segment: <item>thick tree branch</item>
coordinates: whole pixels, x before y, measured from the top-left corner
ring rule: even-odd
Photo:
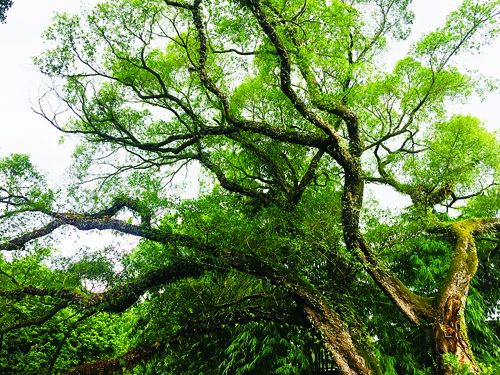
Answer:
[[[354,168],[349,150],[344,146],[340,136],[332,126],[321,117],[311,110],[297,94],[292,87],[291,78],[291,69],[292,63],[289,54],[278,33],[263,10],[258,0],[250,0],[247,3],[262,29],[268,37],[275,47],[280,60],[280,78],[281,90],[290,100],[296,109],[302,116],[302,117],[327,134],[331,143],[331,149],[327,150],[338,163],[349,172]]]
[[[116,286],[102,293],[97,293],[85,294],[80,292],[63,288],[40,288],[29,285],[22,288],[5,291],[0,289],[0,296],[9,297],[15,297],[27,295],[36,296],[49,296],[66,300],[64,306],[58,305],[59,309],[45,319],[42,323],[47,320],[54,314],[62,308],[66,306],[68,302],[87,310],[99,307],[99,311],[121,312],[126,310],[138,300],[149,288],[172,283],[179,280],[191,277],[197,278],[213,267],[209,264],[196,260],[185,259],[156,270],[151,271],[139,277],[134,281]],[[13,329],[21,327],[21,326],[12,328]]]
[[[31,241],[45,236],[51,233],[56,229],[60,227],[65,224],[64,220],[60,220],[56,219],[39,229],[34,230],[19,237],[7,241],[0,245],[0,251],[5,250],[10,251],[22,249],[25,244]]]
[[[341,118],[346,123],[349,134],[350,144],[350,149],[356,156],[360,156],[363,148],[362,141],[359,131],[359,121],[356,113],[345,106],[329,98],[322,91],[310,67],[309,59],[302,53],[301,46],[295,36],[293,31],[287,32],[297,49],[297,54],[298,66],[303,78],[306,82],[311,98],[312,104],[319,109],[335,115]],[[282,13],[274,6],[267,1],[263,3],[274,11],[273,12],[283,19]],[[289,89],[292,95],[295,94],[293,98],[286,94],[292,101],[297,99],[298,97],[292,89],[290,84]],[[345,92],[349,89],[350,79],[348,77],[344,88]],[[349,54],[349,63],[353,65],[352,56],[352,52],[350,49]],[[351,45],[351,50],[353,45],[352,39],[352,35],[350,35]],[[285,66],[291,65],[290,58]],[[330,126],[329,131],[335,131]],[[288,71],[288,80],[290,79],[290,75]],[[283,68],[283,59],[282,61],[282,70]],[[273,25],[269,24],[270,28]]]
[[[292,309],[274,308],[269,310],[262,307],[256,306],[230,312],[226,312],[218,314],[204,321],[188,323],[178,330],[168,338],[164,339],[160,338],[155,343],[147,343],[130,350],[123,355],[117,358],[97,361],[93,363],[86,363],[66,373],[65,375],[73,375],[108,374],[118,371],[123,371],[124,367],[130,370],[141,363],[148,360],[157,355],[161,355],[168,349],[173,349],[179,346],[185,338],[196,337],[202,335],[210,334],[231,326],[245,324],[252,322],[268,321],[278,323],[296,325],[307,328],[311,327],[310,322],[296,309]]]
[[[97,219],[71,214],[54,214],[63,222],[83,230],[98,229],[114,229],[124,233],[136,235],[157,242],[189,247],[196,250],[201,254],[207,254],[223,260],[225,265],[234,269],[266,280],[272,284],[280,286],[290,296],[295,300],[305,314],[316,317],[313,325],[319,333],[327,328],[329,339],[328,350],[342,369],[355,369],[361,374],[369,374],[365,359],[357,353],[352,337],[341,319],[331,306],[325,302],[322,294],[310,283],[281,265],[271,265],[255,255],[244,253],[233,249],[221,248],[213,244],[199,242],[190,236],[169,233],[153,228],[147,228],[126,223],[110,218]],[[150,272],[135,282],[118,286],[106,292],[93,294],[88,297],[66,290],[42,289],[29,286],[19,290],[6,292],[2,291],[0,295],[26,294],[39,295],[49,295],[69,300],[88,310],[98,307],[103,311],[123,311],[132,305],[148,288],[177,280],[183,278],[200,275],[213,266],[194,262],[187,267],[189,260],[184,260],[164,268]],[[329,317],[328,321],[318,317],[326,313]]]

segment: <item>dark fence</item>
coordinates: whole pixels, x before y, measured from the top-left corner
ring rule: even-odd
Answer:
[[[334,362],[324,348],[320,347],[313,350],[311,354],[312,358],[313,375],[334,375],[341,374],[340,370],[337,367]]]

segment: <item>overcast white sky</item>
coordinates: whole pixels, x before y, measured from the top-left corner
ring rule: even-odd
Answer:
[[[62,12],[75,13],[79,11],[81,2],[77,0],[16,0],[11,8],[7,13],[7,24],[0,24],[0,156],[4,156],[13,153],[26,153],[31,155],[32,161],[44,171],[48,171],[55,176],[61,174],[68,164],[71,151],[69,147],[58,147],[58,141],[61,135],[44,120],[32,111],[32,104],[37,102],[39,93],[43,93],[44,87],[42,81],[44,77],[33,66],[31,57],[39,54],[48,48],[41,38],[42,32],[51,24],[51,20],[55,11]]]
[[[51,23],[51,18],[54,12],[78,12],[82,3],[78,0],[17,0],[7,14],[7,24],[0,24],[0,157],[13,153],[29,153],[33,162],[43,170],[48,172],[56,179],[70,163],[71,145],[58,146],[58,141],[61,135],[31,109],[32,105],[44,91],[43,77],[37,72],[31,61],[31,57],[39,54],[50,46],[43,43],[40,35]],[[414,42],[422,32],[427,32],[444,23],[446,14],[459,5],[460,0],[414,0],[412,8],[416,14],[413,33],[408,42]],[[476,69],[485,74],[500,78],[500,40],[479,55],[460,57],[469,69]],[[474,100],[468,105],[454,108],[455,112],[470,113],[486,121],[490,129],[500,129],[500,122],[495,114],[500,104],[500,93],[491,94],[484,103]],[[393,52],[390,57],[391,64],[404,55],[408,43],[393,46]],[[85,2],[92,4],[98,2],[94,0]]]

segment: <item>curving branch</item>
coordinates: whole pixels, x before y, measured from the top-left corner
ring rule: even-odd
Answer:
[[[308,169],[296,187],[292,190],[291,197],[291,202],[296,205],[300,200],[304,192],[312,181],[316,180],[319,176],[316,172],[320,164],[322,158],[325,152],[323,150],[319,150],[314,156],[309,164]]]
[[[199,260],[185,259],[166,266],[162,268],[151,271],[131,282],[118,285],[106,291],[98,293],[85,294],[79,291],[71,290],[64,288],[39,288],[31,285],[16,289],[10,290],[0,290],[0,296],[15,298],[21,297],[26,295],[37,296],[48,296],[65,300],[59,304],[48,312],[41,318],[33,320],[27,320],[0,330],[0,334],[15,329],[35,324],[40,324],[51,318],[52,316],[70,303],[83,309],[88,313],[95,310],[113,312],[123,312],[139,300],[139,299],[148,289],[159,286],[170,284],[176,281],[187,278],[196,278],[201,276],[208,270],[214,268],[207,262],[203,262]]]
[[[301,45],[297,40],[293,32],[289,31],[288,34],[297,49],[297,57],[299,69],[305,81],[310,94],[312,104],[318,109],[335,115],[344,121],[347,126],[350,140],[350,146],[349,151],[354,153],[358,157],[361,155],[363,143],[359,131],[359,120],[356,113],[344,105],[327,97],[321,88],[310,66],[309,60],[301,51]],[[268,7],[285,22],[282,12],[266,0],[264,4]],[[290,84],[287,90],[282,90],[293,102],[298,98]],[[352,35],[350,34],[349,64],[354,64],[352,57],[352,50],[353,44]],[[346,92],[349,88],[351,78],[347,78],[343,88]],[[305,9],[307,2],[305,2],[303,8],[294,18],[298,17]],[[336,131],[329,126],[327,134],[331,134]],[[273,41],[277,51],[285,47],[283,46],[276,47],[276,42]],[[298,108],[302,115],[305,109]],[[291,61],[288,56],[289,61],[286,63],[291,66]],[[290,72],[288,71],[287,75],[290,82]],[[318,128],[322,127],[315,124]],[[272,28],[272,24],[268,25]],[[283,60],[282,62],[282,70],[283,68]]]
[[[111,229],[145,238],[160,243],[188,247],[206,255],[207,263],[192,262],[186,259],[157,270],[152,271],[133,282],[117,286],[108,291],[87,296],[64,289],[42,289],[30,286],[12,291],[1,291],[0,296],[28,294],[33,295],[49,295],[67,300],[89,311],[98,308],[102,311],[116,312],[125,310],[137,301],[142,294],[149,288],[188,277],[197,277],[213,267],[212,259],[219,259],[229,268],[263,279],[272,284],[278,286],[294,300],[304,315],[312,317],[312,324],[317,332],[325,332],[328,337],[327,348],[339,366],[344,369],[355,369],[361,374],[368,374],[366,360],[358,353],[347,326],[330,304],[314,286],[282,265],[269,263],[255,255],[209,243],[203,243],[190,236],[165,232],[155,228],[129,224],[115,219],[104,217],[104,209],[100,214],[103,218],[91,218],[83,215],[52,213],[56,218],[54,229],[62,225],[71,225],[81,230],[102,229]],[[22,242],[17,238],[8,243],[6,247],[13,246],[10,244]],[[41,232],[34,232],[41,238]],[[33,233],[30,238],[38,238]],[[25,244],[28,239],[22,236]],[[325,321],[324,316],[329,316]]]
[[[483,194],[483,193],[491,187],[499,185],[499,184],[494,182],[484,187],[483,187],[478,191],[474,193],[468,195],[462,196],[457,196],[453,191],[450,195],[452,199],[451,200],[446,206],[448,208],[452,208],[452,207],[457,201],[469,199]]]
[[[34,325],[40,325],[44,323],[54,316],[58,312],[68,306],[68,302],[65,301],[57,305],[53,308],[40,317],[36,319],[27,319],[19,322],[0,329],[0,336],[10,331],[17,329]],[[4,294],[3,295],[4,291],[0,291],[0,296],[10,295],[8,294]]]
[[[141,220],[141,226],[151,227],[151,212],[147,206],[141,202],[132,199],[120,197],[115,199],[112,205],[108,208],[100,211],[94,214],[86,215],[90,219],[97,219],[102,218],[111,217],[117,214],[121,209],[125,207],[140,214]]]
[[[39,229],[36,229],[30,232],[0,244],[0,251],[11,251],[18,250],[23,248],[25,244],[31,241],[45,236],[51,233],[58,228],[66,224],[63,220],[59,220],[55,219],[57,220],[52,221],[46,225]]]
[[[164,339],[160,338],[155,342],[145,343],[135,348],[131,349],[121,356],[113,359],[101,360],[91,363],[86,363],[64,374],[67,375],[87,375],[120,372],[125,368],[131,370],[139,364],[152,358],[157,355],[162,355],[166,350],[173,349],[181,345],[184,339],[213,333],[229,327],[254,322],[266,321],[299,326],[307,328],[311,327],[310,322],[295,308],[286,309],[282,308],[275,308],[268,310],[259,306],[255,306],[229,312],[219,313],[210,318],[203,321],[193,322],[187,323],[169,337]]]

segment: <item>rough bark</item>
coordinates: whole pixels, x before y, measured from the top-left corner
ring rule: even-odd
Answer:
[[[448,375],[452,373],[451,368],[444,363],[443,355],[449,353],[457,357],[458,362],[469,366],[470,371],[478,373],[479,369],[468,340],[464,314],[470,282],[476,274],[478,259],[473,236],[491,231],[499,225],[499,219],[468,219],[448,224],[442,224],[432,229],[447,236],[454,245],[454,254],[446,276],[442,282],[435,296],[428,298],[421,297],[408,290],[400,281],[388,271],[380,271],[369,264],[368,271],[381,288],[393,301],[411,322],[418,325],[422,320],[432,325],[431,339],[433,343],[434,362],[436,366],[435,371],[436,375]],[[365,256],[365,262],[372,260]],[[400,286],[392,290],[392,286]]]
[[[232,267],[243,272],[270,278],[270,281],[279,285],[293,298],[306,318],[311,322],[312,326],[321,338],[325,347],[343,374],[367,374],[379,374],[380,370],[371,352],[365,351],[361,352],[358,348],[356,340],[351,334],[347,325],[335,311],[333,307],[315,287],[282,266],[273,267],[261,261],[257,257],[241,253],[237,254],[225,249],[225,256],[230,262]]]
[[[464,313],[470,282],[476,273],[478,261],[473,235],[490,231],[498,224],[496,219],[468,219],[449,224],[440,223],[435,220],[431,221],[432,229],[447,235],[450,241],[455,244],[454,249],[454,255],[445,278],[435,296],[430,298],[426,298],[419,296],[407,289],[400,280],[376,260],[367,244],[364,240],[359,230],[359,212],[362,202],[363,184],[359,176],[346,176],[343,199],[343,221],[345,242],[349,249],[357,251],[368,272],[384,293],[399,309],[408,320],[414,324],[419,325],[423,320],[431,324],[433,328],[431,338],[433,342],[434,361],[437,375],[451,375],[451,368],[444,363],[443,355],[449,353],[455,355],[459,363],[468,365],[471,372],[479,373],[478,365],[474,357],[467,337]]]
[[[432,323],[433,329],[432,338],[434,342],[434,348],[435,362],[437,366],[436,371],[437,375],[446,375],[451,374],[451,369],[443,363],[443,354],[450,353],[457,356],[458,362],[469,365],[472,372],[478,373],[479,369],[467,337],[464,314],[470,282],[475,275],[478,262],[476,249],[472,233],[488,230],[491,225],[488,220],[469,219],[456,222],[444,229],[448,232],[451,241],[455,241],[454,254],[448,272],[437,293],[433,300],[433,309],[427,313],[427,320]]]
[[[467,293],[467,291],[461,296],[454,296],[447,299],[444,308],[444,313],[441,318],[435,321],[432,327],[432,334],[431,338],[434,343],[434,352],[435,362],[437,366],[435,374],[440,375],[452,375],[450,367],[446,366],[443,360],[443,355],[449,353],[454,354],[457,358],[458,362],[469,365],[470,371],[477,373],[479,369],[473,355],[466,333],[466,329],[463,315]]]
[[[103,229],[111,229],[145,238],[156,242],[173,244],[189,247],[222,260],[230,267],[236,270],[259,277],[279,286],[295,300],[303,319],[308,318],[315,330],[322,339],[326,348],[344,374],[358,374],[367,375],[380,372],[370,353],[360,352],[358,344],[349,331],[348,327],[335,311],[333,307],[315,287],[286,268],[280,265],[270,264],[254,255],[241,252],[233,249],[221,248],[213,244],[201,243],[189,236],[163,232],[148,225],[134,225],[108,217],[108,214],[117,214],[119,204],[114,203],[111,208],[94,214],[83,215],[77,214],[47,213],[56,218],[53,225],[44,226],[43,230],[35,230],[25,235],[10,240],[3,245],[4,250],[22,246],[33,239],[43,237],[63,225],[70,225],[82,230]],[[198,277],[211,268],[211,261],[208,257],[206,262],[197,262],[189,259],[181,260],[164,268],[152,271],[132,282],[117,286],[105,292],[86,295],[63,289],[44,289],[30,286],[8,291],[0,291],[1,296],[20,295],[50,296],[63,299],[72,303],[87,308],[98,308],[104,311],[124,311],[137,301],[147,289],[154,286],[167,284],[173,281],[189,277]]]
[[[156,95],[148,94],[129,83],[114,79],[133,89],[141,100],[165,98],[174,103],[189,117],[197,129],[186,134],[173,135],[159,143],[142,143],[130,135],[119,139],[102,132],[89,121],[93,130],[70,130],[76,133],[89,134],[107,142],[113,142],[143,150],[160,152],[165,155],[176,155],[194,145],[205,135],[222,135],[234,139],[240,130],[261,134],[276,140],[319,149],[317,164],[312,164],[300,185],[290,193],[290,202],[297,203],[303,190],[313,179],[316,168],[323,153],[330,155],[343,170],[345,179],[342,200],[342,222],[347,249],[357,255],[373,279],[390,299],[413,324],[420,324],[423,320],[432,324],[436,359],[440,373],[448,374],[441,357],[445,353],[455,353],[461,362],[471,364],[473,370],[478,371],[467,340],[463,315],[470,281],[476,272],[477,260],[472,233],[480,225],[476,222],[442,229],[456,241],[455,254],[449,271],[436,296],[432,298],[423,298],[413,293],[393,274],[376,259],[360,232],[360,215],[363,204],[364,175],[361,166],[362,151],[375,147],[405,131],[432,92],[433,82],[428,91],[411,112],[407,122],[365,148],[359,130],[358,116],[346,104],[327,100],[328,96],[323,96],[306,60],[300,59],[299,68],[307,84],[313,109],[309,107],[309,101],[300,97],[292,84],[294,62],[286,43],[276,27],[276,21],[266,13],[270,4],[256,0],[247,0],[242,2],[251,12],[263,32],[275,48],[276,55],[279,59],[279,82],[281,90],[291,102],[298,115],[316,128],[318,133],[302,133],[275,129],[263,123],[236,118],[231,112],[228,98],[210,76],[206,66],[209,42],[201,7],[201,0],[188,3],[165,0],[165,4],[191,12],[199,43],[197,63],[193,61],[190,70],[198,73],[200,82],[219,102],[221,111],[230,126],[208,127],[188,105],[168,92],[160,74],[147,67],[144,58],[142,68],[154,75],[162,88],[161,93]],[[267,263],[257,257],[233,250],[223,249],[211,244],[202,244],[187,236],[162,232],[151,227],[151,215],[133,201],[122,201],[94,215],[48,213],[55,220],[40,229],[0,245],[0,250],[18,250],[27,242],[45,235],[63,225],[72,225],[82,230],[97,229],[112,229],[146,238],[153,241],[187,247],[222,257],[234,269],[267,279],[283,288],[296,302],[304,316],[309,318],[313,326],[321,335],[327,349],[345,374],[370,374],[377,371],[360,352],[350,332],[333,307],[318,290],[288,270]],[[247,188],[227,178],[223,171],[199,146],[199,151],[179,156],[170,156],[176,160],[197,160],[215,174],[224,189],[272,204],[280,205],[278,201],[255,189]],[[120,297],[120,309],[128,308],[153,283],[148,280],[131,289],[130,297],[125,298],[120,287],[99,299],[90,299],[97,307],[102,299]],[[142,223],[137,227],[109,217],[125,206],[140,213]],[[389,176],[384,169],[377,154],[381,181],[417,200],[417,196]],[[322,111],[335,115],[345,123],[350,144],[345,147],[345,134],[337,129],[321,115]],[[438,203],[453,191],[446,186],[434,196],[423,197],[427,206]],[[167,275],[163,269],[158,281],[165,282],[183,274],[170,269]],[[60,291],[54,291],[60,297],[74,297],[77,304],[80,297],[62,295]],[[205,268],[201,267],[189,275],[204,273]],[[352,50],[348,52],[348,63],[353,64]],[[278,178],[283,190],[287,190],[284,179]],[[33,292],[34,288],[28,287],[23,293]],[[179,142],[178,147],[165,147]],[[347,77],[346,90],[349,86]]]
[[[374,358],[371,353],[363,352],[358,348],[356,340],[346,328],[345,324],[341,321],[331,306],[322,301],[316,308],[305,305],[302,308],[314,326],[321,336],[324,346],[331,356],[343,374],[382,374]]]

